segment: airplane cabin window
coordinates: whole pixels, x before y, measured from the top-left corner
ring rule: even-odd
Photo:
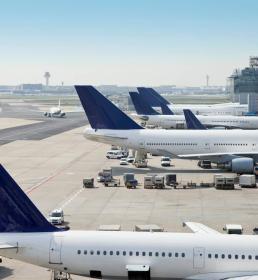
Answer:
[[[165,252],[162,252],[162,257],[165,257]]]
[[[129,255],[132,256],[133,254],[132,250],[131,252],[130,250]]]
[[[256,254],[255,259],[258,260],[258,256]]]
[[[91,249],[90,254],[93,255],[94,253],[93,249],[92,251]]]
[[[238,255],[235,255],[235,259],[238,259]]]
[[[103,255],[106,255],[108,253],[105,251],[103,251]]]
[[[139,252],[136,252],[136,256],[139,256]]]
[[[100,251],[98,249],[97,254],[98,255],[100,255]]]
[[[175,257],[178,257],[178,253],[175,253]]]
[[[211,258],[212,257],[211,254],[208,254],[208,258]]]
[[[123,251],[123,256],[126,256],[126,251]]]
[[[87,255],[87,250],[84,250],[84,255]]]
[[[215,254],[215,258],[217,259],[218,258],[218,254]]]
[[[224,253],[223,255],[222,253],[221,258],[224,259],[225,257]]]
[[[81,250],[77,250],[77,254],[81,254]]]
[[[228,259],[231,259],[231,254],[229,254],[228,257]]]
[[[183,259],[185,257],[185,253],[182,253],[181,256]]]
[[[108,252],[111,254],[109,255],[113,255],[113,251]]]
[[[168,253],[168,257],[172,257],[172,253]]]
[[[147,254],[144,252],[142,252],[142,256],[145,256]]]
[[[249,254],[248,259],[251,260],[252,258],[251,254],[250,256]]]
[[[149,252],[149,256],[152,256],[152,252]]]
[[[118,257],[120,253],[118,252],[120,251],[116,251],[116,254]]]
[[[158,251],[157,253],[156,251],[155,256],[158,257],[159,255]]]

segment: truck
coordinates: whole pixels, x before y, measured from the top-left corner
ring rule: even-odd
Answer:
[[[104,169],[98,173],[97,181],[102,183],[107,182],[111,182],[113,178],[112,173],[112,169],[110,168],[106,168],[108,169]]]
[[[239,185],[242,187],[256,187],[256,179],[255,175],[245,174],[239,176]]]
[[[167,186],[175,187],[179,184],[177,182],[177,178],[176,174],[167,174],[165,178],[165,181]]]
[[[138,160],[134,162],[135,167],[140,168],[146,168],[147,166],[147,160]]]
[[[154,186],[155,188],[159,188],[160,189],[165,188],[164,177],[165,176],[159,176],[157,175],[153,177],[154,181]]]
[[[138,182],[135,178],[135,177],[134,173],[124,173],[123,178],[125,187],[130,188],[136,188],[137,184],[138,186]]]
[[[83,179],[83,187],[86,188],[94,188],[94,178],[87,178]]]
[[[62,209],[54,209],[49,215],[48,221],[52,224],[55,225],[62,225],[64,222],[64,213]]]

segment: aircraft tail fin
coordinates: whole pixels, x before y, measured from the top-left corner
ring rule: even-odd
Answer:
[[[186,122],[186,125],[188,129],[192,129],[203,130],[207,129],[199,120],[192,112],[192,111],[188,109],[185,109],[183,110]]]
[[[124,113],[92,86],[82,85],[76,85],[75,88],[80,99],[82,105],[90,123],[91,127],[94,129],[108,129],[119,130],[140,129],[144,129]]]
[[[138,115],[159,115],[159,113],[154,110],[140,95],[138,92],[129,92],[130,96],[136,111]]]
[[[5,169],[1,164],[0,167],[0,228],[0,232],[48,232],[61,231],[52,225],[47,220],[40,212]]]
[[[138,87],[137,89],[140,95],[144,97],[147,102],[148,100],[149,105],[153,107],[160,107],[162,103],[163,104],[167,104],[166,105],[170,104],[166,99],[162,97],[159,93],[152,88]]]
[[[161,110],[163,115],[174,115],[173,111],[167,106],[169,105],[161,104]]]

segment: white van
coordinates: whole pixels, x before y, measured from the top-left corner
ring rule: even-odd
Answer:
[[[121,159],[123,156],[124,158],[124,156],[121,150],[110,150],[112,151],[108,151],[106,155],[107,158],[110,159]]]

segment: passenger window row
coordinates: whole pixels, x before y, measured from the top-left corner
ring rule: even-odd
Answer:
[[[197,143],[168,143],[170,142],[162,143],[153,143],[149,142],[145,144],[152,146],[153,145],[157,145],[161,146],[159,145],[168,146],[172,146],[170,145],[176,146],[180,145],[181,146],[197,146]]]
[[[242,254],[243,255],[233,254],[210,254],[209,252],[208,257],[210,259],[237,259],[235,260],[239,259],[243,259],[242,260],[246,259],[251,260],[253,259],[258,260],[258,255],[254,256],[250,255],[246,255]]]
[[[182,257],[180,258],[185,258],[185,253],[179,253],[177,252],[173,254],[171,252],[165,253],[167,252],[148,252],[142,251],[144,252],[134,251],[115,251],[109,250],[111,251],[105,250],[102,251],[98,250],[77,250],[77,254],[80,255],[102,255],[107,256],[105,255],[116,256],[141,256],[160,257],[167,257],[171,258],[173,257],[177,258]]]
[[[248,144],[238,143],[214,143],[214,146],[248,146]]]

